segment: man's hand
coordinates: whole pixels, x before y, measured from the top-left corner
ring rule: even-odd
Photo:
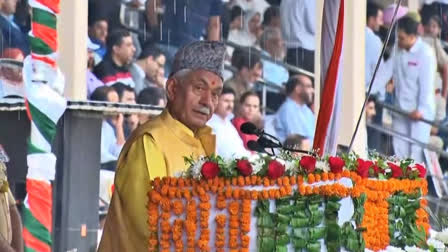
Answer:
[[[414,111],[409,114],[409,118],[413,120],[421,120],[423,117],[422,113],[420,111],[416,110]]]

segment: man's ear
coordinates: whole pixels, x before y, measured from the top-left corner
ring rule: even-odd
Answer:
[[[177,79],[173,78],[169,78],[166,83],[166,94],[168,101],[172,101],[175,99],[176,95],[177,91],[178,93],[178,88],[179,82]]]

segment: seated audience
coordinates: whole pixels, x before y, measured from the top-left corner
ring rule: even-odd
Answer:
[[[158,82],[158,78],[160,73],[159,69],[164,67],[166,59],[162,51],[153,45],[147,45],[143,50],[137,60],[131,65],[130,70],[133,80],[135,84],[135,91],[138,93],[145,88],[151,86],[157,86],[164,89],[164,84],[162,87]]]
[[[260,110],[260,99],[258,95],[254,92],[246,92],[241,96],[239,109],[238,116],[232,120],[232,124],[234,125],[243,141],[245,149],[248,149],[247,145],[248,141],[252,140],[256,140],[259,138],[255,135],[250,135],[242,133],[241,129],[241,125],[247,122],[254,123],[258,128],[262,128],[262,120]]]
[[[316,117],[308,105],[312,103],[314,91],[313,84],[310,78],[305,75],[300,74],[292,77],[286,84],[286,91],[287,97],[285,102],[281,106],[277,112],[276,117],[276,123],[275,127],[280,141],[285,141],[288,136],[294,134],[299,134],[309,139],[313,142],[315,130]]]
[[[151,105],[155,106],[164,107],[166,106],[166,97],[165,90],[160,88],[154,87],[147,87],[140,92],[137,98],[137,103],[140,104]],[[141,125],[149,120],[154,116],[152,116],[148,114],[140,114],[138,115],[139,119],[139,125]]]
[[[117,93],[119,97],[119,101],[120,103],[131,104],[136,104],[136,97],[134,89],[122,83],[119,82],[114,84],[110,87],[114,88]],[[138,124],[138,115],[136,114],[125,114],[124,117],[124,122],[123,129],[124,127],[125,138],[128,138],[134,129],[137,128]]]
[[[215,112],[211,118],[207,123],[208,126],[212,128],[213,132],[216,136],[216,153],[224,158],[238,158],[243,156],[247,156],[251,153],[244,148],[243,142],[236,129],[232,124],[229,117],[232,113],[233,109],[235,95],[233,90],[228,88],[224,88],[218,100],[218,104],[216,108]]]
[[[2,35],[3,40],[0,48],[2,51],[6,48],[18,48],[22,51],[24,55],[28,55],[30,52],[30,47],[28,39],[28,35],[22,32],[20,28],[14,19],[14,15],[16,12],[17,0],[4,0],[0,2],[0,27]]]
[[[227,80],[223,85],[232,89],[235,93],[235,103],[239,105],[239,100],[242,94],[253,89],[254,84],[262,77],[263,70],[262,69],[262,64],[259,55],[255,53],[251,55],[248,50],[242,49],[236,49],[232,56],[232,64],[238,71],[233,78]]]
[[[97,65],[94,69],[94,73],[103,83],[107,85],[111,85],[116,82],[121,82],[132,87],[136,86],[135,85],[132,79],[132,77],[129,71],[129,66],[133,59],[135,51],[136,50],[133,44],[132,38],[129,32],[125,30],[114,30],[107,38],[107,53],[101,63]]]
[[[252,11],[248,11],[244,16],[244,25],[242,29],[235,29],[229,31],[228,41],[232,42],[240,46],[249,47],[257,46],[257,42],[262,32],[261,21],[261,17],[260,13]]]
[[[264,29],[269,28],[276,28],[281,29],[281,25],[280,10],[278,6],[272,6],[265,10],[263,17],[263,25]]]
[[[122,148],[125,142],[125,139],[123,125],[123,115],[121,114],[106,117],[102,122],[101,139],[101,168],[114,171],[116,166],[116,161],[117,161]],[[98,101],[112,102],[115,103],[119,102],[119,97],[116,91],[111,87],[107,86],[103,86],[96,89],[91,96],[91,100]]]
[[[286,54],[286,50],[284,45],[284,41],[282,37],[281,31],[279,28],[267,27],[264,31],[260,41],[260,44],[263,51],[261,52],[264,54],[271,57],[275,62],[268,60],[262,60],[263,66],[264,79],[268,81],[272,82],[278,85],[282,85],[284,83],[289,79],[289,75],[288,70],[284,67],[275,63],[276,62],[283,62]]]
[[[98,49],[99,47],[98,45],[93,43],[90,39],[91,38],[87,38],[87,53],[88,51],[87,58],[87,68],[86,75],[87,81],[86,79],[87,89],[87,98],[89,99],[91,95],[95,89],[101,86],[104,86],[104,83],[100,80],[92,73],[95,63],[94,55],[94,51]]]
[[[99,56],[99,59],[102,59],[106,54],[107,49],[106,48],[106,39],[108,35],[108,24],[107,20],[99,17],[95,18],[91,18],[89,21],[89,27],[88,29],[89,37],[98,47],[99,48],[95,49],[95,53]]]

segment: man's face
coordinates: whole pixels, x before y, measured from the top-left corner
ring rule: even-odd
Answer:
[[[243,79],[246,83],[247,84],[252,84],[259,80],[261,77],[262,79],[262,72],[263,74],[262,68],[260,63],[257,63],[252,69],[244,68],[241,70],[241,74],[243,78]]]
[[[306,105],[312,103],[313,100],[314,90],[312,82],[310,78],[302,75],[298,77],[298,80],[301,84],[298,85],[297,88],[300,96]]]
[[[252,34],[256,34],[258,31],[260,27],[261,18],[260,14],[256,14],[249,20],[248,25],[249,30]]]
[[[166,59],[164,55],[159,55],[158,57],[154,59],[155,58],[151,56],[147,58],[147,62],[145,72],[147,76],[151,81],[156,82],[157,82],[158,76],[159,75],[161,71],[159,70],[163,69],[166,61]]]
[[[260,98],[259,100],[258,96],[248,96],[243,103],[241,107],[241,116],[245,119],[249,121],[251,121],[260,116]]]
[[[272,17],[270,22],[269,25],[269,26],[281,29],[281,20],[280,16],[274,16],[276,17]]]
[[[6,14],[11,15],[9,14],[14,14],[16,12],[16,8],[18,0],[2,0],[4,1],[0,1],[0,3],[3,3],[2,7],[2,11]]]
[[[117,103],[119,102],[119,97],[117,93],[118,92],[112,91],[110,91],[107,96],[108,102]]]
[[[431,18],[429,22],[425,27],[426,33],[432,37],[438,37],[440,34],[440,27],[438,23],[432,19]]]
[[[234,95],[230,93],[226,93],[228,94],[222,94],[219,98],[218,104],[216,108],[216,112],[214,112],[220,116],[220,117],[225,118],[231,114],[233,110],[234,106]]]
[[[106,20],[100,20],[95,22],[92,28],[92,36],[97,39],[103,42],[104,43],[106,43],[106,39],[108,34],[108,24]]]
[[[367,103],[366,108],[366,118],[368,122],[371,122],[373,117],[376,115],[376,111],[375,104],[373,101],[371,101]]]
[[[121,96],[121,101],[120,101],[121,103],[132,104],[136,104],[135,93],[130,91],[125,90],[123,93],[122,98]]]
[[[402,30],[398,30],[397,42],[399,47],[403,49],[408,50],[412,47],[415,42],[416,38],[416,36],[412,34],[408,34],[406,33]]]
[[[214,73],[204,70],[194,70],[182,78],[177,79],[173,77],[168,80],[166,86],[169,110],[173,117],[194,131],[205,126],[206,122],[210,119],[214,112],[218,102],[223,86],[222,79]]]
[[[127,37],[123,37],[122,42],[119,46],[115,46],[113,47],[114,53],[117,58],[120,62],[121,64],[126,65],[130,64],[132,61],[136,50],[133,44],[132,38],[133,37],[129,36]]]

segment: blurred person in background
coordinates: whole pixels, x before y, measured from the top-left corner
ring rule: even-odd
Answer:
[[[124,133],[123,124],[124,118],[122,113],[116,115],[112,115],[105,118],[102,123],[101,138],[101,168],[108,170],[115,171],[116,163],[122,148],[125,142],[125,137]],[[117,93],[114,88],[107,86],[103,86],[98,88],[93,92],[91,96],[91,100],[98,101],[117,103],[119,102],[119,97]]]
[[[131,64],[136,50],[133,44],[132,37],[128,31],[119,29],[114,31],[108,35],[107,40],[107,53],[103,60],[94,69],[94,73],[103,83],[107,85],[111,85],[116,82],[121,82],[132,87],[136,86],[129,71],[129,65]]]
[[[122,83],[118,82],[119,83],[116,83],[111,86],[117,93],[119,97],[119,101],[120,103],[129,104],[136,104],[136,94],[133,88]],[[125,114],[124,117],[123,126],[125,137],[126,138],[128,138],[132,132],[132,131],[136,129],[138,125],[138,115],[136,114]]]
[[[235,93],[235,104],[239,104],[239,100],[242,94],[253,89],[255,83],[262,77],[263,71],[261,59],[257,53],[251,54],[247,48],[242,49],[236,49],[232,56],[232,64],[238,71],[233,78],[227,80],[223,85],[232,89]]]
[[[14,19],[14,15],[16,11],[17,4],[18,0],[0,0],[0,27],[3,37],[3,41],[2,48],[0,48],[2,51],[6,48],[18,48],[22,51],[25,56],[30,53],[30,47],[27,34],[23,33],[20,29],[20,27],[15,23]]]
[[[434,82],[436,105],[436,113],[435,120],[440,122],[445,119],[446,115],[446,101],[448,93],[448,56],[444,49],[440,38],[441,26],[441,22],[438,16],[431,16],[424,25],[425,34],[422,38],[423,41],[430,45],[433,50],[436,57],[437,63],[437,72],[435,76],[435,84]]]
[[[314,60],[316,25],[316,1],[310,0],[282,0],[280,7],[282,32],[286,43],[287,51],[287,57],[286,59],[287,63],[304,69],[311,72],[314,72]]]
[[[173,62],[174,55],[179,48],[191,42],[203,39],[213,41],[219,41],[221,38],[221,23],[220,19],[222,6],[222,0],[197,0],[193,1],[183,0],[147,0],[147,12],[149,24],[154,31],[153,36],[159,47],[164,52],[168,62],[166,70],[169,74],[171,67],[169,63]],[[157,16],[159,6],[163,8],[164,12],[159,20]]]
[[[98,49],[95,49],[95,53],[102,59],[106,54],[107,49],[106,48],[106,41],[108,34],[108,22],[106,18],[96,17],[98,18],[92,17],[90,21],[88,31],[89,37],[94,44],[98,45]]]
[[[268,81],[272,82],[278,85],[281,85],[286,82],[289,78],[289,73],[286,68],[282,66],[275,63],[276,62],[283,62],[286,53],[285,46],[281,31],[279,28],[267,27],[263,32],[262,36],[260,40],[260,44],[263,51],[261,52],[264,54],[271,57],[275,62],[268,60],[262,60],[263,64],[264,79]]]
[[[155,87],[147,87],[140,92],[137,98],[137,104],[151,105],[160,107],[164,108],[166,105],[166,94],[164,90],[164,89],[159,88]],[[138,124],[141,125],[143,124],[154,117],[148,114],[140,114],[138,115],[139,119]]]
[[[130,70],[133,80],[135,84],[135,89],[136,93],[138,93],[145,88],[151,86],[156,86],[160,88],[164,88],[164,85],[160,85],[158,78],[161,72],[158,70],[164,68],[166,60],[166,58],[161,50],[154,45],[148,45],[144,47],[142,52],[136,61],[131,65]]]
[[[268,8],[267,8],[263,15],[263,20],[262,24],[264,29],[268,28],[268,27],[272,28],[276,28],[281,29],[281,25],[280,8],[277,6],[272,6]]]
[[[86,77],[87,91],[87,98],[89,99],[92,93],[93,93],[95,89],[101,86],[104,86],[104,83],[95,76],[92,72],[94,68],[95,62],[94,55],[94,51],[98,49],[99,47],[98,45],[93,43],[88,36],[87,41],[87,52],[88,52]]]
[[[365,36],[365,86],[367,91],[376,66],[377,62],[380,57],[383,44],[379,36],[375,35],[383,24],[383,12],[380,6],[372,2],[367,2]],[[381,150],[382,141],[382,132],[368,128],[367,127],[368,141],[368,145],[370,149]],[[380,88],[375,81],[372,88],[372,95],[377,97],[378,101],[385,102],[386,88],[382,86]],[[375,124],[382,125],[383,121],[383,112],[382,107],[379,107],[375,116],[371,118]],[[381,59],[381,64],[383,63],[383,59]]]
[[[425,123],[419,120],[423,118],[430,121],[434,121],[435,115],[434,80],[437,66],[434,52],[429,45],[422,41],[418,34],[418,24],[412,17],[402,17],[398,22],[397,43],[398,47],[384,64],[381,65],[377,76],[379,85],[384,87],[392,78],[394,83],[395,105],[410,114],[406,115],[394,114],[392,126],[393,130],[399,133],[406,135],[423,143],[428,143],[430,135],[431,125]],[[399,158],[411,158],[418,162],[424,162],[423,150],[420,146],[409,143],[397,137],[393,137],[393,144],[395,155]]]
[[[262,32],[261,21],[261,15],[259,12],[249,11],[244,15],[244,24],[242,29],[236,29],[229,32],[228,41],[232,42],[240,46],[249,47],[253,47],[257,45],[257,42],[260,37]]]
[[[243,142],[236,129],[232,123],[229,117],[233,111],[235,94],[233,90],[229,88],[224,87],[220,96],[218,102],[215,112],[207,123],[208,126],[212,128],[212,132],[216,135],[216,154],[224,158],[228,159],[233,158],[237,158],[250,155],[249,153],[245,148]]]
[[[262,125],[262,118],[260,108],[260,99],[257,93],[248,91],[241,96],[240,101],[239,111],[236,117],[232,119],[232,123],[235,127],[244,144],[244,147],[249,150],[246,144],[251,140],[256,140],[259,138],[255,135],[251,135],[245,134],[241,131],[241,125],[247,122],[250,122],[256,125],[259,129],[263,128]]]
[[[286,84],[286,92],[287,96],[286,100],[279,109],[276,114],[276,122],[275,129],[280,141],[284,142],[289,135],[298,134],[310,139],[311,143],[313,142],[315,130],[316,117],[308,105],[312,103],[313,99],[314,91],[312,80],[307,75],[300,74],[290,78]]]

